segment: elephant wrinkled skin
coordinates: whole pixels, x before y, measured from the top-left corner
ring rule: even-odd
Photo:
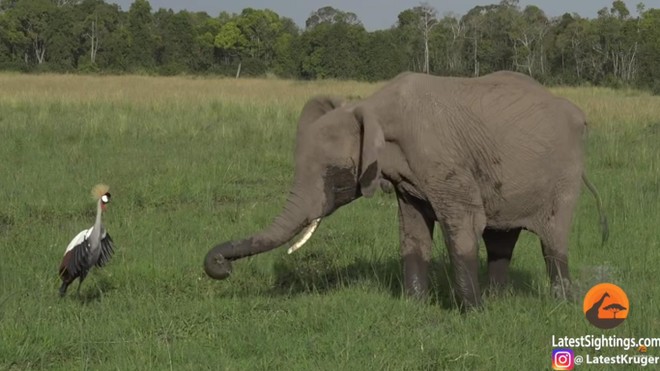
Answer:
[[[426,298],[429,285],[428,273],[436,221],[442,230],[454,272],[454,288],[464,308],[481,305],[481,293],[478,279],[478,239],[483,238],[487,249],[490,284],[506,284],[511,256],[521,230],[526,229],[538,235],[554,294],[565,298],[570,286],[568,266],[568,238],[575,206],[583,181],[596,198],[603,228],[603,243],[607,237],[607,225],[596,190],[584,174],[584,141],[586,122],[583,112],[567,100],[556,96],[530,77],[515,72],[502,71],[476,78],[448,78],[408,72],[399,75],[369,97],[357,102],[347,102],[338,97],[318,96],[310,99],[302,109],[297,129],[294,180],[283,210],[267,228],[245,239],[221,244],[208,251],[204,266],[209,277],[224,280],[231,272],[231,261],[271,250],[288,242],[305,229],[310,236],[320,219],[361,196],[370,197],[379,188],[391,183],[398,201],[401,251],[406,295]]]

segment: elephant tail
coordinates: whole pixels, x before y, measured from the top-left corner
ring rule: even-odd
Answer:
[[[597,190],[593,184],[589,180],[584,172],[582,174],[582,179],[584,183],[589,190],[593,195],[596,201],[596,204],[600,219],[600,225],[602,232],[602,238],[601,245],[604,245],[608,239],[609,235],[609,231],[608,220],[606,215],[603,209],[602,201],[600,196]]]

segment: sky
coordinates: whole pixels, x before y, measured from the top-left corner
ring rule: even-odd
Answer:
[[[257,9],[270,9],[282,16],[292,18],[299,26],[304,27],[305,21],[313,11],[325,6],[331,6],[340,10],[353,12],[357,15],[368,31],[387,28],[395,24],[398,14],[402,11],[419,5],[421,1],[417,0],[307,0],[208,0],[149,0],[154,11],[160,8],[172,9],[176,11],[184,9],[191,11],[205,11],[212,16],[217,16],[222,10],[231,13],[240,13],[243,8],[250,7]],[[566,12],[579,14],[584,17],[594,18],[598,10],[604,7],[611,7],[612,0],[534,0],[530,1],[520,0],[521,7],[532,4],[538,6],[549,16],[559,16]],[[475,6],[499,3],[499,0],[482,1],[474,0],[427,0],[427,2],[437,10],[439,16],[451,13],[462,15]],[[632,14],[636,14],[636,5],[641,1],[649,8],[660,8],[660,0],[628,0],[624,1]],[[118,4],[125,11],[129,9],[132,0],[106,0]]]

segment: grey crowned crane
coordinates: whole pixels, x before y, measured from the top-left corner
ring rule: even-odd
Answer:
[[[59,290],[61,296],[65,296],[68,286],[77,278],[79,278],[78,293],[79,295],[81,285],[90,270],[93,266],[102,267],[108,262],[114,251],[113,241],[105,229],[102,220],[102,215],[111,199],[108,186],[103,184],[97,184],[92,190],[92,195],[97,202],[96,220],[93,226],[78,233],[68,245],[59,268],[59,274],[62,281],[62,284]]]

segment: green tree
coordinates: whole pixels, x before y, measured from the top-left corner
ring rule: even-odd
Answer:
[[[406,70],[407,62],[407,56],[401,51],[404,49],[396,29],[390,29],[386,30],[377,30],[368,34],[366,40],[363,52],[361,53],[364,64],[363,71],[360,76],[367,80],[372,81],[387,80],[392,78],[401,72]]]
[[[274,12],[268,9],[260,10],[249,8],[245,8],[237,19],[237,25],[246,41],[245,50],[246,55],[252,58],[258,58],[267,63],[271,62],[274,57],[274,47],[282,25],[278,15]]]
[[[462,21],[467,27],[466,36],[469,40],[469,42],[465,44],[466,49],[465,51],[466,59],[471,67],[473,77],[481,75],[481,64],[484,59],[483,52],[487,34],[487,14],[497,8],[494,4],[488,6],[476,6],[469,11],[463,16]]]
[[[340,22],[334,23],[321,23],[303,33],[300,38],[298,51],[301,55],[300,76],[307,79],[337,78],[342,79],[356,79],[361,78],[360,72],[363,71],[362,64],[364,60],[361,54],[366,40],[367,33],[361,25]]]
[[[597,36],[592,25],[588,19],[581,18],[577,15],[564,14],[561,20],[553,31],[553,45],[554,49],[552,53],[554,56],[553,63],[555,70],[561,71],[561,77],[558,82],[567,82],[580,83],[590,78],[589,73],[590,59],[592,59],[591,45],[597,42]]]
[[[118,5],[114,4],[108,4],[101,0],[84,0],[79,7],[82,20],[79,25],[80,43],[80,48],[83,62],[81,63],[84,69],[90,69],[94,70],[100,66],[98,59],[103,58],[107,60],[109,52],[107,45],[112,34],[119,31],[122,19]]]
[[[16,3],[7,11],[8,16],[15,19],[25,39],[29,44],[28,51],[26,51],[25,58],[25,62],[28,64],[32,63],[41,64],[46,61],[46,53],[48,49],[54,33],[51,26],[56,12],[56,6],[49,0],[23,0]]]
[[[194,67],[193,54],[195,41],[195,37],[190,14],[186,11],[175,13],[171,10],[159,9],[154,15],[154,24],[156,32],[156,44],[155,55],[156,63],[160,68],[161,72],[165,74],[173,74],[190,71]]]
[[[522,13],[516,12],[512,12],[513,22],[509,35],[513,45],[513,65],[516,70],[521,71],[531,76],[545,75],[545,65],[546,57],[544,47],[546,36],[550,28],[550,24],[548,19],[542,10],[535,6],[531,5],[526,7]]]
[[[296,54],[295,45],[299,35],[299,30],[294,21],[290,18],[282,17],[281,20],[282,24],[274,46],[275,58],[272,68],[273,72],[279,76],[291,78],[294,77],[298,77],[296,68],[298,59]]]
[[[322,24],[334,24],[339,23],[357,26],[363,26],[357,15],[351,12],[345,12],[334,8],[330,6],[319,8],[319,9],[311,13],[305,23],[306,29],[311,29]]]
[[[16,69],[17,68],[26,67],[28,62],[28,53],[30,46],[30,40],[23,31],[19,21],[11,12],[0,12],[0,68]]]
[[[135,0],[127,12],[104,0],[0,0],[0,69],[107,71],[142,71],[166,74],[182,72],[234,74],[242,68],[244,74],[259,75],[271,72],[283,77],[312,79],[329,78],[377,80],[390,78],[404,70],[423,71],[434,74],[476,76],[502,69],[518,70],[546,82],[575,84],[584,82],[611,86],[634,84],[660,91],[660,72],[656,64],[660,57],[660,19],[656,9],[645,10],[643,4],[638,5],[636,17],[627,7],[624,1],[615,0],[591,19],[572,14],[550,19],[538,6],[530,5],[521,10],[518,0],[501,0],[495,4],[475,6],[462,16],[448,15],[438,20],[434,9],[426,3],[401,12],[390,29],[366,32],[356,14],[327,6],[310,13],[303,31],[291,20],[268,9],[245,8],[238,14],[222,12],[215,18],[205,13],[160,9],[153,14],[148,0]]]
[[[467,26],[461,18],[449,14],[439,21],[439,25],[435,43],[435,47],[442,55],[437,58],[443,60],[442,68],[436,69],[450,75],[463,75],[467,74],[466,68],[467,64],[463,52],[466,48],[467,34]]]
[[[128,58],[128,62],[131,69],[152,71],[155,65],[155,41],[153,17],[151,10],[151,6],[147,0],[135,0],[131,5],[128,12],[128,43],[129,49]]]
[[[639,55],[640,65],[640,72],[637,77],[638,85],[649,88],[656,94],[660,95],[660,63],[657,62],[660,61],[660,9],[648,9],[641,14],[640,27],[641,32],[644,36],[641,42]]]
[[[48,69],[52,70],[65,71],[73,70],[77,67],[80,54],[79,30],[78,26],[80,17],[79,8],[72,2],[60,2],[60,5],[52,11],[52,17],[49,21],[47,27],[48,38],[49,42],[47,47],[48,51],[47,55]]]
[[[407,62],[407,69],[413,71],[422,71],[424,67],[424,40],[422,35],[419,31],[420,18],[420,14],[414,9],[406,9],[398,14],[396,26],[397,36],[404,47],[402,51],[406,56]]]
[[[623,1],[617,0],[612,3],[609,15],[604,15],[597,20],[600,27],[601,40],[608,55],[609,65],[605,67],[610,78],[627,84],[634,80],[637,70],[637,57],[640,38],[640,32],[638,20],[632,18],[628,9]]]
[[[195,41],[194,40],[193,57],[194,55],[192,69],[196,72],[205,72],[210,70],[215,63],[215,47],[214,43],[216,35],[220,32],[221,24],[218,19],[210,17],[206,12],[192,13],[192,19]]]
[[[438,25],[437,12],[429,3],[421,3],[420,5],[411,9],[405,10],[398,15],[398,26],[402,33],[406,35],[409,40],[417,44],[421,44],[422,53],[421,62],[421,72],[430,73],[430,47],[429,45],[433,29]]]
[[[282,18],[276,13],[268,9],[261,10],[246,8],[240,14],[226,20],[215,37],[214,44],[222,56],[224,65],[231,65],[237,62],[239,70],[242,64],[245,72],[251,75],[260,75],[268,71],[278,71],[289,75],[293,72],[294,59],[292,45],[298,31],[296,26],[290,19]]]
[[[238,59],[238,66],[237,77],[240,73],[241,61],[241,55],[247,46],[248,42],[247,38],[242,33],[236,21],[232,20],[222,25],[214,40],[214,46],[220,50],[223,61],[222,62],[226,65],[230,65],[236,59]]]

